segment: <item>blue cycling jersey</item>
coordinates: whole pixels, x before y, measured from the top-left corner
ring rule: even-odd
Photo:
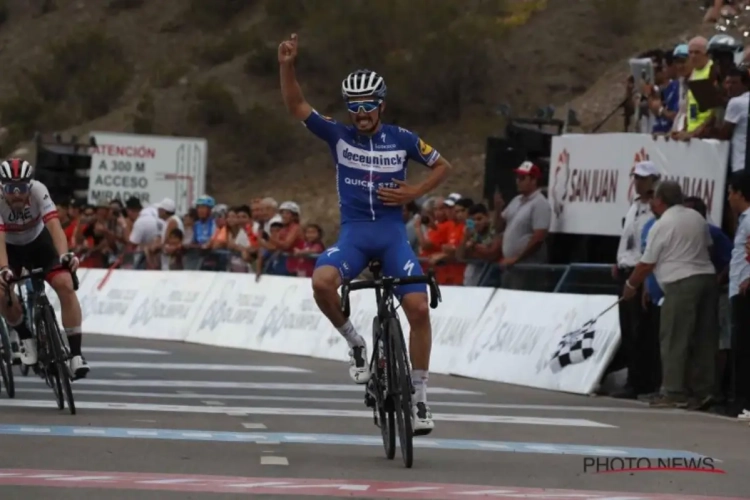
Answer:
[[[372,136],[365,136],[359,133],[355,126],[341,124],[314,111],[304,122],[305,126],[318,137],[326,141],[331,151],[337,171],[337,186],[342,223],[364,221],[403,221],[401,207],[387,207],[377,197],[377,190],[382,187],[397,187],[393,180],[406,180],[406,167],[409,159],[429,167],[433,166],[440,156],[438,152],[419,138],[416,134],[397,126],[383,124],[378,133]]]

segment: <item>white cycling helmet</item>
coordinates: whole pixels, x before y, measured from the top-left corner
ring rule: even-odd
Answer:
[[[342,95],[344,99],[359,97],[375,96],[382,100],[386,98],[387,88],[383,77],[373,71],[365,69],[355,71],[347,76],[342,83]]]

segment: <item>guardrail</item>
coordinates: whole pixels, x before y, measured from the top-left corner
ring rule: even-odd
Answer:
[[[601,294],[620,294],[617,286],[610,276],[611,264],[572,263],[570,264],[517,264],[512,268],[515,273],[522,273],[524,282],[531,283],[534,290],[556,293]],[[226,250],[214,250],[192,249],[183,253],[183,265],[185,270],[222,271],[230,271],[230,261],[232,257],[240,257],[239,253]],[[498,263],[474,260],[467,260],[463,262],[482,266],[478,286],[500,288],[501,282],[502,270]],[[146,270],[146,261],[144,252],[129,252],[122,255],[112,266],[125,269]],[[319,255],[315,254],[304,257],[286,254],[282,256],[315,260]],[[268,260],[263,273],[274,274],[268,270]]]

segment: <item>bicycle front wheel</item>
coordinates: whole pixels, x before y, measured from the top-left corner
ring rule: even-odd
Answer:
[[[0,321],[0,376],[2,379],[2,383],[9,398],[15,398],[15,389],[12,365],[13,361],[13,355],[8,333],[7,327],[4,321]]]
[[[51,306],[45,306],[43,314],[47,327],[46,331],[51,344],[58,375],[61,382],[64,395],[68,405],[69,410],[72,415],[76,415],[76,410],[74,398],[71,385],[72,375],[68,363],[68,355],[60,329]]]
[[[381,362],[389,359],[389,346],[387,342],[387,338],[383,336],[377,316],[373,321],[373,350],[375,350],[375,362],[371,369],[372,377],[375,377],[374,386],[377,393],[376,403],[378,414],[378,420],[385,452],[387,459],[391,460],[395,458],[396,438],[395,413],[393,405],[388,399],[389,395],[387,390],[388,374],[386,370],[387,365],[381,369]],[[383,343],[384,350],[381,354],[378,343]]]
[[[39,362],[47,383],[53,390],[58,408],[60,410],[64,409],[64,398],[60,371],[56,359],[56,353],[54,345],[51,340],[50,328],[54,328],[48,322],[45,315],[40,315],[36,321],[37,342],[39,357]]]
[[[388,322],[388,339],[390,346],[390,357],[388,362],[392,364],[394,376],[392,386],[395,390],[392,395],[398,427],[399,443],[404,464],[406,468],[411,468],[413,464],[413,434],[411,400],[412,402],[412,385],[408,359],[403,335],[399,321],[392,317]]]

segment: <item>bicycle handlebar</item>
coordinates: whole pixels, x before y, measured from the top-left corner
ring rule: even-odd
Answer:
[[[27,275],[15,277],[10,280],[5,284],[6,290],[9,292],[11,286],[15,284],[20,283],[33,278],[44,277],[49,273],[42,268],[32,269]],[[77,291],[79,287],[79,281],[76,273],[66,268],[62,268],[70,273],[73,281],[73,290]],[[6,293],[8,306],[12,306],[12,297],[10,293]]]
[[[341,305],[342,311],[347,319],[350,315],[350,306],[349,293],[353,291],[365,289],[381,289],[385,287],[393,287],[414,284],[427,284],[430,291],[430,308],[435,309],[442,300],[441,294],[433,271],[429,270],[426,276],[413,276],[401,278],[387,277],[382,277],[375,279],[358,281],[352,283],[351,280],[344,280],[342,284]]]

